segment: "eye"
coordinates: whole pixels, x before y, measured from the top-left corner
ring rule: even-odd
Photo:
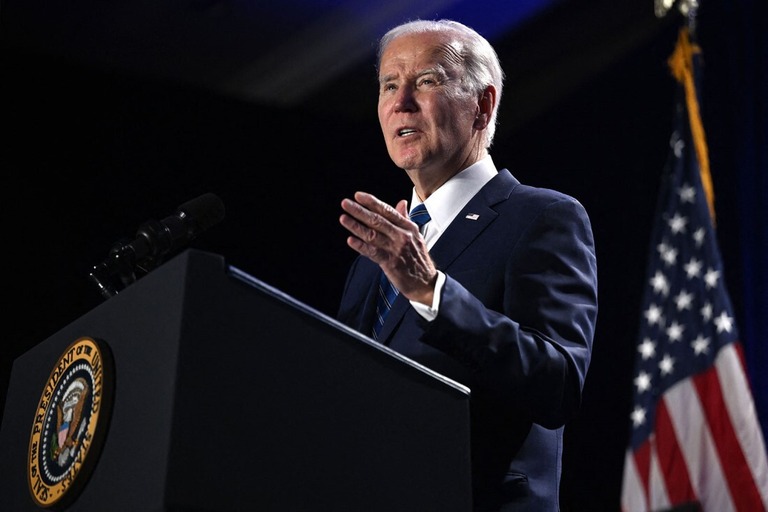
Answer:
[[[397,90],[397,86],[393,83],[386,83],[381,86],[381,92],[385,92]]]
[[[435,85],[437,82],[433,78],[429,77],[422,77],[417,83],[418,87]]]

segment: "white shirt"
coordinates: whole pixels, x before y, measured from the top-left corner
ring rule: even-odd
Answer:
[[[492,179],[498,172],[490,154],[451,178],[427,198],[424,203],[430,216],[431,220],[422,227],[422,233],[428,248],[431,249],[442,234],[458,214],[486,183]],[[430,321],[434,319],[437,315],[442,288],[445,282],[445,274],[438,270],[438,275],[431,307],[414,301],[409,302],[421,316]],[[421,202],[414,188],[412,194],[411,209]]]

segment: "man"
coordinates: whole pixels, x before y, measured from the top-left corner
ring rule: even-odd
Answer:
[[[504,78],[496,53],[487,41],[471,29],[454,21],[418,21],[392,28],[380,42],[378,58],[379,88],[378,114],[389,156],[413,181],[412,205],[424,204],[431,219],[422,229],[409,218],[405,199],[393,207],[362,191],[342,201],[341,223],[350,233],[346,243],[359,254],[349,273],[338,313],[339,320],[410,358],[470,388],[473,497],[476,511],[516,510],[547,511],[558,509],[563,427],[578,408],[590,358],[597,312],[596,259],[590,221],[580,202],[559,192],[524,186],[505,169],[498,170],[489,155]],[[390,283],[399,292],[388,311],[376,301]]]

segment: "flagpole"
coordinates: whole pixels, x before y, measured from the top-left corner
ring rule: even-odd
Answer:
[[[708,151],[706,137],[700,112],[698,97],[695,66],[693,60],[701,55],[701,48],[690,41],[688,28],[681,28],[679,38],[674,52],[668,62],[673,75],[684,87],[687,108],[699,169],[701,180],[707,199],[710,215],[713,225],[715,225],[714,190],[710,170]]]
[[[686,23],[680,30],[678,40],[673,53],[668,60],[668,65],[677,81],[681,83],[684,87],[686,102],[699,168],[701,180],[706,195],[712,224],[716,224],[714,201],[714,188],[710,172],[708,152],[705,133],[700,113],[698,93],[699,87],[694,60],[700,58],[701,50],[696,41],[697,16],[699,5],[699,0],[655,0],[654,10],[657,17],[663,17],[676,7],[677,11],[685,17]]]

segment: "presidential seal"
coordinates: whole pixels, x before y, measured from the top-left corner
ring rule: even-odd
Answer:
[[[52,370],[44,388],[35,413],[29,445],[27,468],[29,489],[33,499],[38,506],[47,507],[61,506],[72,501],[83,487],[98,458],[108,422],[112,396],[113,368],[111,356],[105,344],[84,336],[76,340],[67,347]]]

